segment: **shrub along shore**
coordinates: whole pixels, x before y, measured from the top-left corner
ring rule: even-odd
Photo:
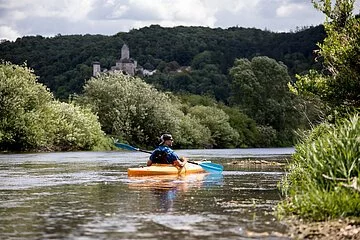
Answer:
[[[311,134],[305,139],[303,143],[298,145],[292,161],[289,165],[289,172],[284,178],[281,184],[281,188],[284,195],[285,199],[278,207],[278,214],[290,213],[295,214],[307,219],[312,219],[317,221],[331,219],[338,217],[345,217],[360,216],[360,187],[359,183],[360,169],[360,118],[357,114],[348,119],[344,119],[334,124],[323,123],[313,130]]]
[[[288,172],[279,185],[285,199],[277,206],[277,213],[280,218],[284,218],[290,221],[291,229],[294,238],[303,239],[360,239],[360,149],[360,119],[359,115],[360,99],[360,15],[354,16],[354,1],[339,0],[333,5],[331,1],[313,0],[314,6],[324,13],[327,17],[324,25],[327,35],[323,43],[319,44],[318,56],[324,59],[324,68],[321,73],[314,70],[303,76],[298,76],[298,80],[292,86],[292,90],[300,95],[318,98],[325,103],[329,111],[324,115],[323,122],[317,126],[296,146],[296,150],[288,167]]]

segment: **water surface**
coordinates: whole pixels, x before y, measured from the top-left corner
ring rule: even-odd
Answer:
[[[177,177],[128,177],[126,171],[128,167],[143,165],[149,155],[139,152],[81,152],[22,154],[4,154],[0,156],[0,239],[161,239],[285,239],[282,235],[288,230],[284,224],[276,220],[272,211],[281,198],[276,185],[284,174],[283,167],[242,166],[232,163],[250,158],[274,158],[283,162],[293,152],[293,148],[270,149],[192,150],[177,151],[180,155],[195,159],[207,159],[225,166],[225,171],[221,174],[196,174]]]

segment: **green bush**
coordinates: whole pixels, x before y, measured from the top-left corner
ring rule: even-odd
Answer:
[[[85,109],[66,103],[55,101],[47,105],[42,111],[42,115],[43,119],[39,119],[39,125],[43,126],[44,134],[48,147],[52,150],[92,150],[109,149],[109,144],[105,138],[105,134],[101,130],[101,126],[96,115],[93,114],[89,109]]]
[[[214,107],[204,106],[195,106],[189,109],[189,115],[199,120],[200,123],[205,126],[210,130],[211,134],[212,143],[214,147],[229,148],[233,147],[238,145],[239,139],[239,133],[230,126],[229,121],[229,117],[222,109]]]
[[[174,141],[175,146],[180,146],[183,148],[207,148],[212,146],[211,132],[207,127],[201,124],[199,120],[189,115],[184,115],[180,120],[177,126],[177,130],[175,136],[175,143]]]
[[[260,142],[259,132],[259,128],[257,127],[256,122],[252,119],[250,118],[239,109],[234,107],[221,106],[221,110],[222,108],[229,116],[229,122],[232,128],[234,128],[239,134],[239,138],[238,143],[235,147],[249,147],[262,146]]]
[[[158,144],[158,137],[165,132],[174,132],[177,119],[183,115],[172,103],[169,97],[164,93],[158,91],[150,85],[141,80],[142,79],[120,74],[103,74],[96,78],[90,79],[84,87],[84,91],[83,95],[76,97],[75,101],[84,106],[89,106],[92,110],[98,114],[103,130],[108,134],[116,137],[132,144],[143,144],[154,145]]]
[[[37,79],[30,69],[23,66],[11,65],[13,64],[7,62],[0,64],[0,96],[1,100],[0,109],[0,131],[2,136],[1,139],[0,150],[13,150],[17,151],[25,149],[30,149],[34,148],[40,144],[42,137],[42,132],[37,125],[37,121],[40,109],[48,102],[53,100],[53,97],[49,91],[41,84],[37,83]]]
[[[25,66],[19,66],[8,63],[4,63],[0,65],[0,97],[1,101],[0,108],[0,150],[7,151],[72,150],[90,150],[99,147],[101,148],[108,144],[97,120],[97,117],[88,110],[84,110],[67,103],[61,103],[54,100],[52,95],[45,86],[37,82],[36,76]]]
[[[264,147],[269,147],[276,146],[277,132],[273,127],[269,126],[265,126],[259,125],[261,126],[257,126],[258,138],[256,142],[257,146]]]
[[[294,213],[302,216],[319,220],[331,217],[350,216],[360,216],[360,190],[359,186],[360,168],[360,120],[358,114],[352,117],[338,122],[334,125],[324,123],[314,130],[310,136],[302,143],[296,146],[296,151],[293,157],[293,161],[289,166],[289,173],[282,181],[281,186],[283,193],[289,198],[280,205],[279,212],[285,213]]]

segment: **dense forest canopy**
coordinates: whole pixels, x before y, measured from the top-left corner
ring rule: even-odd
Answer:
[[[226,101],[228,89],[215,89],[218,81],[222,81],[228,77],[228,72],[236,58],[246,58],[250,59],[256,56],[267,56],[283,63],[288,67],[289,74],[293,78],[295,74],[305,72],[311,68],[316,68],[313,51],[317,48],[316,44],[324,39],[325,33],[322,26],[306,28],[301,31],[289,33],[277,33],[251,28],[232,27],[227,29],[200,27],[183,27],[165,28],[157,25],[153,25],[126,33],[122,32],[113,36],[93,35],[70,35],[66,36],[58,35],[54,37],[30,36],[19,38],[14,42],[3,42],[0,46],[0,59],[17,64],[27,63],[28,67],[34,69],[36,75],[40,77],[39,81],[49,87],[56,97],[62,99],[67,99],[70,94],[80,92],[86,80],[90,78],[92,73],[92,61],[99,61],[102,67],[110,69],[120,57],[120,50],[124,43],[129,44],[131,57],[138,61],[138,64],[151,70],[158,69],[160,73],[178,66],[194,66],[194,72],[190,73],[189,81],[204,81],[200,84],[201,90],[197,84],[187,84],[171,86],[167,86],[162,78],[149,79],[148,83],[156,83],[168,90],[176,89],[197,94],[211,93],[219,100]],[[208,69],[217,74],[216,79],[202,78],[208,73]],[[202,67],[198,62],[204,59],[204,52],[211,55]]]
[[[214,147],[218,148],[241,147],[289,146],[294,143],[297,129],[305,129],[318,115],[314,105],[288,92],[287,83],[294,81],[296,74],[307,73],[309,69],[317,69],[321,65],[314,60],[314,51],[325,37],[323,26],[312,27],[289,33],[277,33],[250,28],[233,27],[228,29],[199,27],[183,27],[165,28],[155,25],[124,33],[119,33],[113,36],[91,35],[82,35],[58,36],[47,38],[40,36],[30,36],[19,38],[14,42],[4,42],[0,44],[0,59],[19,65],[26,63],[29,68],[33,69],[38,81],[48,87],[56,99],[63,101],[70,101],[75,98],[82,107],[91,108],[94,114],[98,115],[102,130],[106,134],[136,145],[152,145],[157,142],[156,136],[165,131],[171,131],[178,139],[178,147]],[[152,76],[145,76],[138,72],[136,78],[128,81],[124,76],[103,76],[92,78],[92,62],[99,61],[102,68],[110,69],[120,57],[122,47],[125,42],[130,47],[130,57],[136,60],[143,68],[157,71]],[[179,98],[169,102],[168,110],[159,115],[155,110],[164,104],[154,96],[161,96],[164,92],[171,98]],[[169,121],[161,125],[163,116],[167,116],[170,112]],[[203,103],[212,98],[213,104]],[[122,86],[126,82],[128,87]],[[195,97],[201,95],[200,100]]]

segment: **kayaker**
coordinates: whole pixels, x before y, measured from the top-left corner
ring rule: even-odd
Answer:
[[[182,167],[186,164],[186,159],[178,156],[170,147],[172,147],[174,141],[171,134],[163,134],[160,138],[161,141],[159,145],[152,153],[147,163],[147,166],[151,166],[153,163],[172,164],[176,166]]]

